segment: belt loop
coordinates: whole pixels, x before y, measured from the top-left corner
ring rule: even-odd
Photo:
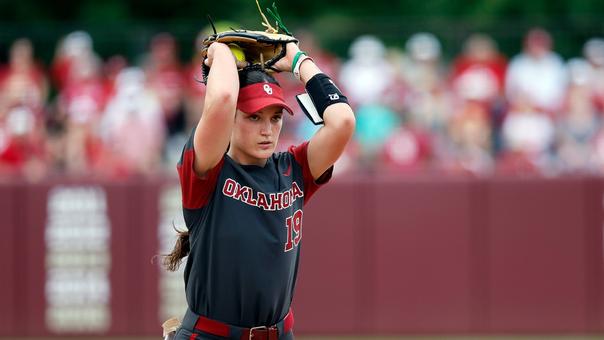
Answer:
[[[243,335],[243,328],[238,327],[230,326],[230,339],[235,339],[240,340]]]
[[[279,333],[279,337],[284,336],[289,330],[293,329],[293,312],[291,306],[288,311],[288,312],[283,319],[278,322],[277,322],[276,326],[278,329]],[[286,323],[290,323],[289,325]]]
[[[255,326],[257,327],[253,327],[249,328],[249,332],[248,339],[246,340],[254,340],[254,331],[257,330],[262,330],[266,332],[266,336],[267,340],[268,340],[270,336],[270,332],[267,326]]]
[[[278,331],[278,336],[280,337],[284,335],[285,334],[284,327],[284,323],[282,322],[278,322],[276,325],[276,327]]]

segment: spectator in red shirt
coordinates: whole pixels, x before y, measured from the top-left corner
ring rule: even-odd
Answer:
[[[497,46],[491,37],[483,34],[474,34],[469,37],[464,44],[463,53],[453,61],[451,73],[451,78],[452,86],[457,96],[467,100],[474,100],[487,105],[498,99],[503,93],[507,61],[505,57],[499,53]]]
[[[8,65],[0,70],[0,117],[12,108],[19,106],[25,106],[38,114],[43,110],[48,93],[48,85],[42,66],[34,60],[32,43],[27,39],[23,38],[15,41],[11,46],[9,54],[9,61]]]
[[[53,83],[60,92],[65,86],[67,86],[73,72],[72,69],[74,67],[77,60],[86,59],[94,60],[95,63],[101,63],[101,60],[93,49],[93,42],[91,37],[87,32],[81,31],[76,31],[69,34],[59,41],[51,68],[51,75]]]
[[[491,37],[483,34],[473,34],[465,41],[462,54],[454,60],[451,71],[451,87],[456,99],[455,112],[449,123],[449,132],[452,142],[449,151],[453,156],[454,169],[460,169],[477,174],[485,174],[493,170],[494,161],[492,156],[495,143],[495,150],[499,149],[499,133],[503,119],[504,112],[504,84],[507,61],[505,57],[499,53],[497,46]]]
[[[0,122],[0,176],[7,175],[12,177],[21,176],[31,180],[40,178],[45,173],[44,159],[43,136],[41,126],[36,119],[35,114],[25,106],[20,106],[9,110]]]
[[[58,119],[65,127],[65,164],[67,172],[74,174],[88,174],[92,171],[91,167],[98,152],[99,140],[96,130],[103,113],[108,95],[104,81],[101,75],[101,64],[89,55],[74,59],[66,85],[59,94],[58,103]]]

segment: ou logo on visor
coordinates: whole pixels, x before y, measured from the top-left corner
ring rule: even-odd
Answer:
[[[263,87],[264,91],[269,95],[272,95],[273,91],[273,90],[269,84],[264,84]]]

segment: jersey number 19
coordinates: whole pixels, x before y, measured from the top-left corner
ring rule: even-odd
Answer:
[[[285,244],[284,251],[287,252],[291,250],[298,245],[301,239],[302,235],[302,222],[303,212],[301,209],[297,209],[292,216],[286,218],[287,240]]]

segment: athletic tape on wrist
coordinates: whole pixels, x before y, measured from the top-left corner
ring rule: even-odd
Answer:
[[[306,55],[307,54],[303,51],[298,51],[294,57],[292,63],[291,67],[292,73],[299,59],[302,55]]]
[[[329,106],[338,103],[348,103],[348,99],[342,93],[332,80],[327,75],[320,73],[312,77],[305,85],[306,91],[310,97],[320,116],[322,118],[325,111]]]
[[[295,65],[294,70],[293,68],[293,73],[296,78],[296,79],[301,80],[301,78],[300,69],[302,64],[305,60],[309,60],[314,61],[310,56],[306,55],[305,55],[301,57],[300,57]]]

